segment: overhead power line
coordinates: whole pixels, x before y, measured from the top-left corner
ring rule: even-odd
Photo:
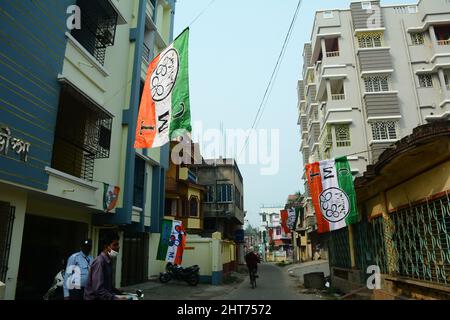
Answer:
[[[255,117],[251,128],[247,135],[245,143],[239,154],[238,160],[244,151],[248,146],[250,136],[253,129],[257,128],[258,125],[263,115],[267,103],[273,88],[273,86],[277,78],[278,73],[285,54],[287,48],[292,35],[293,30],[303,1],[299,0],[294,15],[287,33],[280,53],[270,78],[261,102]]]

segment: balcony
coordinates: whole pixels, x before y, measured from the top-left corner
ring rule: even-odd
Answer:
[[[439,46],[450,46],[450,40],[438,40],[437,42]]]
[[[345,94],[332,94],[331,96],[333,101],[338,101],[345,100]]]
[[[330,58],[331,57],[339,57],[340,55],[340,51],[331,51],[333,52],[328,52],[326,53],[326,57]]]
[[[151,53],[150,49],[147,44],[144,43],[143,46],[143,52],[142,56],[143,62],[146,68],[147,69],[151,61]]]
[[[196,184],[198,183],[198,178],[196,174],[188,168],[184,167],[179,169],[179,179],[182,180],[190,182]]]
[[[146,13],[147,17],[153,21],[154,20],[155,4],[156,0],[147,0],[146,11]]]

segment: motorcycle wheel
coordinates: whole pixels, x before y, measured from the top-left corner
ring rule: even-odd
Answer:
[[[166,283],[170,281],[171,279],[169,275],[165,273],[164,273],[160,275],[159,279],[161,283]]]
[[[199,282],[199,275],[197,274],[193,274],[190,276],[189,277],[187,281],[189,285],[193,286],[197,286],[197,285]]]

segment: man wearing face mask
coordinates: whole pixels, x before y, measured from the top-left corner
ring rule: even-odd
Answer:
[[[90,254],[92,247],[92,242],[89,238],[81,242],[81,251],[78,252],[70,256],[68,260],[67,266],[65,274],[64,285],[64,296],[65,300],[83,300],[84,292],[86,285],[88,277],[89,270],[92,263],[94,259]]]
[[[93,262],[89,273],[88,280],[84,293],[85,300],[126,300],[127,298],[121,295],[121,292],[117,289],[113,287],[113,273],[112,260],[116,258],[120,249],[119,242],[119,235],[115,232],[110,232],[101,239],[101,246],[103,250]]]

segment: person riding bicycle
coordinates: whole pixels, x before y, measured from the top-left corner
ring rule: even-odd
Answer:
[[[250,274],[253,270],[256,277],[257,278],[258,278],[257,271],[258,263],[260,263],[260,259],[258,255],[255,252],[253,247],[252,246],[247,254],[246,253],[245,259],[249,273]]]

